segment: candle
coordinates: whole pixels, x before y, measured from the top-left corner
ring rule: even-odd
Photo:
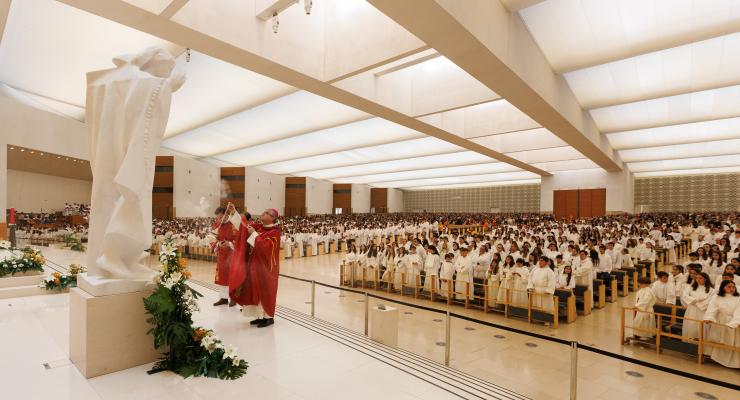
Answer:
[[[12,208],[10,210],[10,219],[9,223],[10,225],[14,225],[15,223],[15,210],[16,209]]]

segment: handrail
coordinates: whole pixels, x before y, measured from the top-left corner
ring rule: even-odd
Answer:
[[[740,391],[740,385],[721,381],[711,378],[663,366],[594,347],[582,344],[577,341],[562,339],[520,329],[481,320],[445,310],[422,306],[393,299],[373,294],[366,291],[360,291],[347,288],[301,278],[294,277],[280,273],[280,276],[335,289],[354,293],[427,311],[446,314],[452,317],[498,329],[523,335],[571,347],[575,345],[579,349],[649,368],[662,372],[670,373],[709,384]]]

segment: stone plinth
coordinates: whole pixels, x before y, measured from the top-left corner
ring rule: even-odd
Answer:
[[[30,296],[45,294],[46,290],[38,287],[38,286],[44,278],[43,272],[39,271],[31,271],[24,273],[20,273],[10,276],[10,275],[0,278],[0,299]]]
[[[150,290],[96,297],[79,288],[70,289],[70,359],[86,379],[122,370],[156,361],[160,355],[154,348],[152,336],[146,333],[152,326],[146,322],[147,317],[142,300],[153,292]]]
[[[371,309],[371,317],[370,338],[375,341],[393,347],[397,347],[398,341],[398,325],[399,313],[397,308],[385,306],[385,309],[381,309],[376,306]]]

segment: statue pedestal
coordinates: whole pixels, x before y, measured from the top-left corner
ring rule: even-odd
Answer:
[[[140,291],[95,297],[78,287],[70,290],[70,359],[86,379],[122,370],[156,361],[160,355],[153,347],[153,338],[146,333],[152,326],[146,322],[147,316],[144,309],[143,299],[152,293],[151,289]]]
[[[45,289],[42,289],[38,286],[44,278],[43,272],[37,271],[28,271],[30,272],[16,274],[12,276],[7,276],[0,278],[0,299],[40,295],[48,293]]]

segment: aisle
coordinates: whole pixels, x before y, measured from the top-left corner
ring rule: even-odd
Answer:
[[[202,378],[183,379],[173,373],[146,374],[150,364],[88,380],[84,379],[68,359],[68,294],[8,299],[0,302],[0,369],[5,371],[0,380],[4,399],[43,400],[51,399],[90,400],[148,400],[244,398],[284,400],[343,399],[351,396],[355,400],[379,398],[405,400],[434,399],[460,399],[428,383],[401,372],[397,369],[279,317],[273,329],[252,328],[235,308],[212,308],[215,293],[205,288],[199,288],[206,296],[199,302],[203,311],[195,316],[196,323],[213,328],[225,341],[238,347],[240,353],[251,365],[245,378],[231,382]],[[368,377],[386,377],[386,385],[368,384]]]

